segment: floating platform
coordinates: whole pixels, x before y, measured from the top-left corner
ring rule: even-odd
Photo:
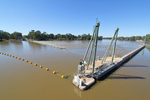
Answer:
[[[101,63],[102,59],[99,59],[95,60],[95,63],[94,74],[92,74],[92,65],[93,64],[89,65],[88,70],[86,65],[85,67],[84,74],[80,74],[74,75],[73,84],[79,88],[79,89],[84,90],[85,90],[92,86],[96,81],[97,80],[101,79],[103,77],[109,73],[116,68],[120,67],[123,64],[128,61],[143,49],[145,48],[145,45],[140,45],[142,46],[138,46],[140,47],[136,49],[120,58],[114,58],[114,63],[112,64],[107,63],[111,61],[111,57],[108,57],[104,63],[102,65]]]

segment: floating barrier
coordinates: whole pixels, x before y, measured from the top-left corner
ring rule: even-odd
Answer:
[[[17,57],[19,61],[20,60],[21,60],[20,56],[19,59],[17,56],[15,58],[15,56],[4,53],[0,52],[0,54],[2,54],[3,56],[3,54],[13,58],[17,59]],[[61,78],[65,78],[65,75],[61,75],[57,73],[55,72],[57,71],[53,71],[52,73],[57,75],[61,77]],[[22,61],[28,62],[28,60],[26,60],[22,59]],[[46,71],[49,71],[49,68],[46,68]],[[38,66],[38,64],[36,63],[33,65]],[[42,64],[41,66],[40,64],[40,68],[43,68]],[[32,62],[29,63],[32,64]]]

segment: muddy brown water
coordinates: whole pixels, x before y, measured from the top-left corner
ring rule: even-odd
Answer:
[[[73,75],[76,70],[79,63],[80,59],[82,59],[86,50],[86,46],[88,45],[88,41],[71,41],[67,42],[67,41],[63,42],[65,45],[65,42],[71,44],[70,49],[60,49],[34,43],[27,42],[26,40],[22,42],[0,42],[0,52],[10,54],[24,59],[29,61],[28,63],[5,55],[0,54],[0,100],[99,100],[142,100],[150,100],[150,50],[146,48],[138,54],[132,59],[127,63],[122,66],[116,71],[103,81],[98,81],[94,86],[89,89],[85,91],[80,90],[72,84]],[[121,56],[137,48],[140,43],[136,42],[118,41],[117,44],[116,56]],[[102,41],[98,41],[98,47],[97,54],[101,57],[103,56],[107,47],[111,40],[104,40]],[[59,76],[52,73],[55,69],[59,75],[72,75],[67,79],[63,79]],[[49,68],[50,70],[46,72],[45,68]],[[38,63],[38,66],[34,66],[34,63]],[[38,67],[42,64],[44,68]],[[32,60],[33,64],[28,64]]]

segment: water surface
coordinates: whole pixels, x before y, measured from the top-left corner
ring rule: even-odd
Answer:
[[[30,64],[11,57],[6,56],[1,54],[0,57],[0,100],[70,100],[94,100],[98,99],[107,100],[150,100],[150,59],[150,49],[145,48],[144,51],[142,51],[136,56],[131,60],[120,68],[106,79],[102,81],[98,81],[93,87],[86,91],[82,91],[75,87],[72,83],[73,76],[72,75],[77,69],[77,66],[79,62],[83,57],[86,50],[86,46],[88,45],[88,41],[70,41],[69,44],[71,44],[69,49],[60,49],[34,43],[27,42],[26,40],[22,42],[0,42],[0,52],[2,52],[16,56],[33,62],[33,64]],[[140,42],[117,41],[117,45],[116,56],[121,56],[135,49],[139,46]],[[111,40],[98,41],[97,56],[103,56],[107,47]],[[52,70],[57,70],[58,74],[65,75],[71,75],[68,79],[62,79],[60,76],[52,74]],[[46,72],[45,68],[49,68],[51,70]],[[35,62],[39,65],[34,67]],[[43,64],[42,70],[39,66]],[[66,41],[62,42],[65,44]],[[76,46],[72,48],[71,46]]]

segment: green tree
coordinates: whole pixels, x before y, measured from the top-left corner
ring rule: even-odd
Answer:
[[[66,40],[73,40],[77,39],[77,36],[72,35],[71,33],[67,33],[65,36]]]
[[[59,32],[56,36],[56,39],[59,40],[61,36],[60,37],[60,33]]]
[[[35,34],[35,30],[31,30],[28,34],[28,38],[33,39],[34,39],[34,34],[35,36],[34,32]]]
[[[141,40],[143,38],[141,36],[137,36],[136,35],[135,40]]]
[[[87,35],[86,36],[86,40],[90,40],[91,39],[91,35],[89,34]]]
[[[41,40],[42,38],[41,32],[38,30],[36,31],[32,30],[28,33],[28,37],[31,39],[37,40]]]
[[[22,33],[18,32],[12,32],[14,33],[10,34],[10,39],[17,39],[15,40],[19,39],[22,39]]]
[[[78,35],[77,39],[78,37],[78,40],[81,40],[82,36],[81,38],[81,35]]]
[[[150,34],[147,34],[146,36],[146,40],[150,42]]]
[[[1,42],[4,37],[4,31],[2,30],[0,30],[0,40]]]
[[[48,33],[44,32],[40,34],[41,40],[48,40],[47,34]]]
[[[50,39],[54,39],[54,34],[52,33],[48,35],[49,40]]]
[[[4,39],[7,39],[8,41],[10,34],[9,32],[8,32],[4,32]]]
[[[103,38],[103,36],[99,36],[98,39],[98,40],[102,40]]]
[[[135,41],[135,36],[133,36],[128,39],[131,41]]]
[[[37,40],[41,40],[41,33],[38,29],[35,33],[34,31],[34,39]]]
[[[81,40],[86,40],[86,34],[84,34],[81,36]]]
[[[7,39],[8,41],[10,33],[6,32],[2,30],[0,30],[0,41],[2,41],[2,39]]]

